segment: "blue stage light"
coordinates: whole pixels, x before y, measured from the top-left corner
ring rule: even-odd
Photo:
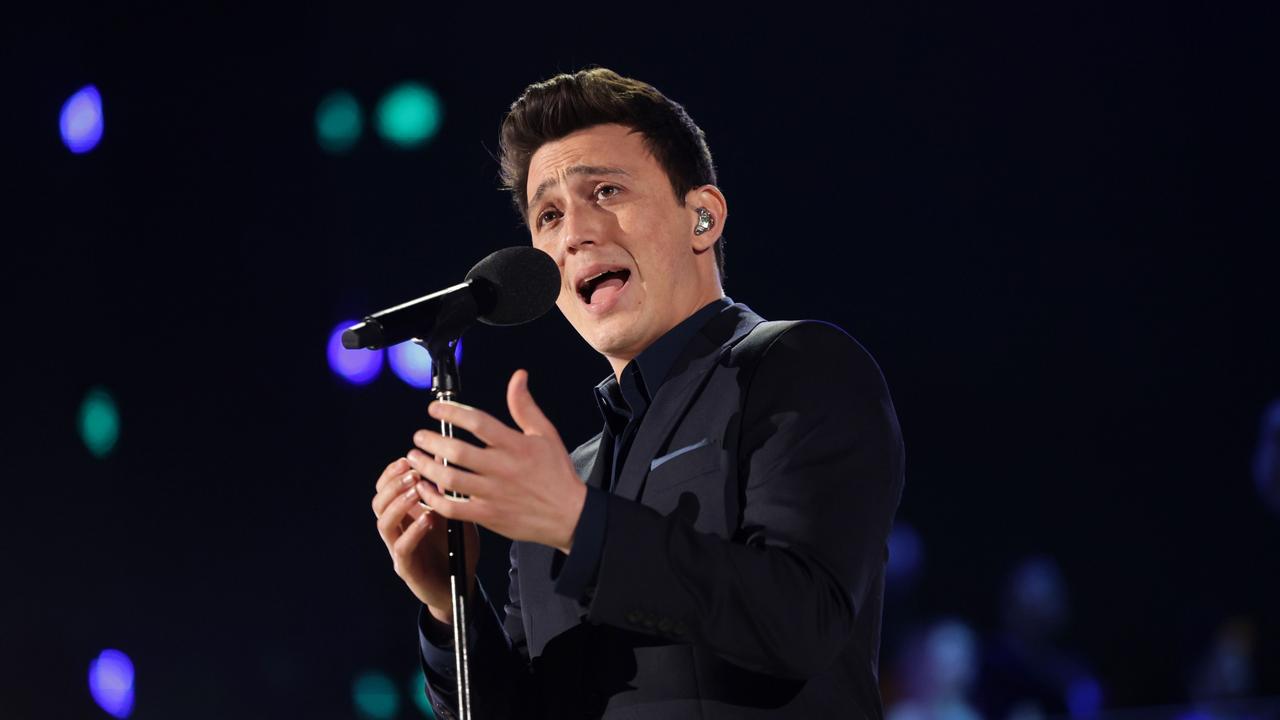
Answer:
[[[416,388],[424,389],[432,387],[432,365],[430,354],[420,345],[410,342],[405,342],[388,349],[388,355],[389,363],[394,373],[408,384]],[[455,347],[455,359],[460,365],[462,354],[462,343],[460,338]]]
[[[896,521],[888,539],[889,553],[887,571],[887,581],[893,585],[908,584],[917,576],[923,562],[923,543],[918,533],[911,525],[901,521]]]
[[[126,718],[131,714],[134,703],[134,666],[126,654],[118,650],[108,649],[102,651],[97,658],[90,662],[89,681],[90,692],[94,700],[104,711],[117,718]]]
[[[430,356],[426,349],[413,342],[404,342],[389,348],[388,353],[388,359],[393,372],[405,382],[410,385],[417,388],[429,388],[432,384],[432,364]]]
[[[93,149],[101,139],[104,127],[101,96],[94,85],[87,85],[75,93],[63,104],[60,115],[60,129],[62,140],[71,152],[78,154],[85,153]]]
[[[367,384],[377,377],[383,365],[384,350],[348,350],[342,346],[341,337],[344,330],[354,325],[357,321],[346,321],[338,325],[329,336],[327,351],[328,362],[332,370],[347,381],[357,385]]]
[[[1097,680],[1088,676],[1083,676],[1071,682],[1067,690],[1066,704],[1071,718],[1092,718],[1098,715],[1102,707],[1103,700],[1101,687]]]

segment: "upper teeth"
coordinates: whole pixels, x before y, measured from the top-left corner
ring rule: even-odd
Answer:
[[[613,271],[602,271],[602,272],[584,279],[580,285],[580,286],[584,286],[594,280]]]

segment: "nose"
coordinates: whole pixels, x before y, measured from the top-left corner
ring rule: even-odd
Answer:
[[[564,209],[564,215],[561,220],[562,240],[566,255],[574,255],[586,247],[596,245],[603,241],[603,224],[599,212],[588,203],[571,203]]]

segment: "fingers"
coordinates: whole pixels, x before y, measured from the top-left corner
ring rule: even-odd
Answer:
[[[454,402],[434,401],[428,407],[428,413],[431,417],[451,423],[470,432],[487,446],[501,446],[508,445],[520,435],[514,430],[485,412],[469,406]]]
[[[507,401],[512,418],[525,433],[547,437],[559,437],[556,429],[535,402],[528,388],[528,372],[522,369],[513,374],[508,384]]]
[[[388,506],[401,494],[412,487],[417,479],[407,459],[402,458],[392,467],[403,468],[401,472],[379,479],[379,489],[372,501],[372,509],[376,517],[381,517],[385,512]]]
[[[466,495],[487,495],[493,486],[493,481],[487,478],[451,465],[445,465],[414,449],[408,455],[408,459],[416,471],[440,488]],[[435,503],[427,500],[428,505],[435,507]],[[422,487],[425,483],[418,483],[417,487]]]
[[[424,501],[433,508],[433,513],[440,515],[448,519],[474,522],[484,525],[483,513],[485,508],[484,501],[478,498],[472,498],[467,501],[456,501],[442,495],[431,483],[419,482],[416,486],[419,495]]]
[[[404,531],[406,521],[411,522],[423,514],[431,511],[427,508],[421,507],[418,503],[420,496],[416,486],[411,486],[409,489],[396,495],[378,518],[377,523],[378,531],[389,549]]]
[[[382,473],[376,483],[375,490],[380,492],[387,483],[398,478],[410,470],[410,466],[405,458],[398,458],[387,466]]]
[[[434,512],[422,512],[389,547],[398,565],[407,562],[419,545],[422,539],[431,529],[435,523]]]
[[[451,465],[460,465],[480,474],[487,474],[494,469],[494,456],[481,448],[456,438],[448,438],[429,430],[418,430],[413,437],[414,444],[431,456],[447,459]]]

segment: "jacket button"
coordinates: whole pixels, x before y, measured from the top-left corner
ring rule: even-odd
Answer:
[[[681,622],[674,624],[672,629],[672,633],[677,636],[682,636],[686,634],[687,628],[685,624]]]
[[[641,617],[639,612],[634,610],[627,613],[626,618],[627,622],[634,624],[639,624]]]
[[[667,618],[663,618],[658,624],[658,628],[661,632],[665,633],[669,633],[672,629],[672,621]]]

